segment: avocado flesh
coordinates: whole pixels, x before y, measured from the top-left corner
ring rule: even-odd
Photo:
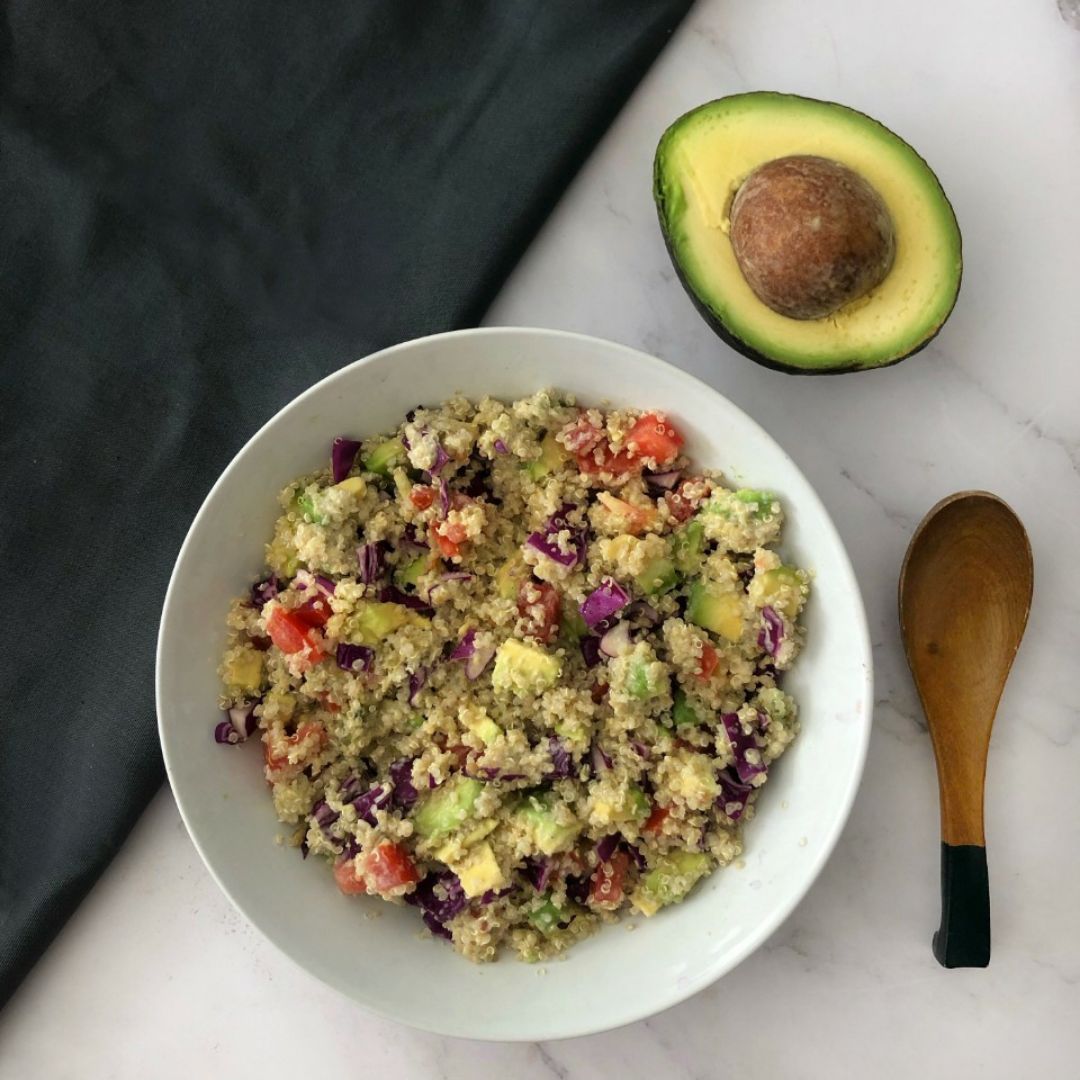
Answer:
[[[794,373],[833,373],[886,366],[912,355],[932,339],[952,310],[960,285],[962,263],[960,233],[951,207],[933,172],[910,146],[876,121],[842,105],[789,95],[758,91],[724,98],[696,108],[670,126],[660,141],[655,158],[654,190],[660,222],[671,257],[688,293],[714,330],[738,351],[767,366]],[[745,177],[764,162],[794,154],[816,155],[839,161],[863,176],[883,198],[894,221],[897,249],[892,269],[879,286],[826,318],[800,321],[775,313],[754,294],[738,267],[729,238],[731,201]]]

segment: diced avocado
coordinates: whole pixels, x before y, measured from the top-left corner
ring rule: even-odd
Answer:
[[[529,796],[521,803],[516,812],[516,818],[536,849],[547,855],[571,849],[581,831],[581,823],[575,820],[568,824],[561,824],[556,821],[552,807],[552,797],[550,793],[537,793]]]
[[[771,606],[793,621],[798,615],[809,592],[809,587],[805,573],[791,565],[783,565],[756,576],[751,580],[747,593],[755,607]]]
[[[440,839],[457,829],[465,820],[483,789],[482,782],[473,778],[457,775],[429,794],[422,802],[413,819],[414,830],[420,838],[430,840]]]
[[[567,716],[559,719],[553,726],[555,733],[561,737],[567,745],[567,749],[573,752],[582,752],[588,747],[590,739],[590,728],[583,720],[575,716]]]
[[[541,443],[541,452],[539,458],[523,463],[523,469],[532,480],[539,481],[560,467],[566,456],[565,452],[561,445],[556,441],[554,433],[548,431]]]
[[[262,712],[267,721],[286,723],[291,719],[295,711],[297,699],[295,694],[275,690],[271,690],[264,698]]]
[[[251,692],[258,691],[262,685],[264,666],[264,654],[252,648],[246,648],[231,654],[223,666],[223,680],[232,689]]]
[[[788,727],[796,717],[797,710],[794,698],[776,687],[761,689],[757,695],[755,704],[767,714],[770,722],[778,725],[782,728]]]
[[[772,515],[774,506],[777,502],[776,496],[772,493],[753,489],[740,489],[735,491],[733,495],[734,499],[749,506],[754,517],[760,520]]]
[[[397,569],[394,575],[394,582],[400,587],[414,587],[420,578],[427,570],[431,556],[421,555],[404,566]]]
[[[658,858],[650,869],[643,874],[631,899],[634,906],[647,916],[653,915],[662,907],[682,900],[699,880],[710,871],[710,857],[705,853],[676,850]]]
[[[683,726],[697,725],[701,723],[701,719],[693,707],[689,703],[683,690],[679,689],[675,691],[672,717],[676,727]]]
[[[659,696],[664,693],[666,688],[664,679],[660,677],[656,665],[641,657],[636,656],[631,659],[627,674],[625,685],[626,692],[632,697],[643,700]]]
[[[458,876],[463,891],[468,898],[477,897],[490,890],[502,888],[506,883],[506,879],[497,861],[490,843],[483,842],[470,848],[464,859],[455,863],[452,868]]]
[[[638,590],[648,595],[661,595],[669,591],[678,584],[679,576],[673,560],[665,557],[660,557],[650,560],[634,580]]]
[[[495,742],[502,733],[502,728],[486,714],[468,723],[468,729],[479,738],[487,747]]]
[[[503,642],[497,649],[492,678],[492,684],[496,690],[508,691],[518,695],[539,694],[553,686],[561,676],[561,662],[559,658],[548,653],[540,647],[511,638]]]
[[[296,497],[295,504],[297,512],[301,514],[306,521],[321,525],[326,524],[327,518],[318,508],[314,494],[309,491],[304,491]]]
[[[408,725],[413,730],[417,730],[424,725],[426,719],[424,715],[420,713],[413,713],[408,719]]]
[[[555,931],[565,919],[564,913],[552,901],[549,895],[545,895],[541,904],[530,912],[528,916],[529,922],[543,934],[548,935]]]
[[[504,599],[513,600],[517,598],[521,585],[531,574],[531,570],[524,560],[520,553],[516,553],[503,564],[495,574],[495,586],[497,594]]]
[[[631,783],[627,788],[627,810],[631,819],[645,819],[650,815],[652,807],[648,797],[639,785]]]
[[[268,566],[280,577],[290,579],[296,574],[300,564],[298,552],[295,543],[294,526],[284,514],[277,521],[273,538],[266,548],[266,558]]]
[[[361,476],[351,476],[346,478],[335,485],[337,489],[343,490],[358,496],[363,495],[367,489],[367,483]]]
[[[688,621],[720,635],[730,641],[736,642],[741,639],[745,623],[741,598],[736,592],[711,593],[705,584],[699,581],[694,584],[690,593],[686,615]]]
[[[427,626],[428,620],[402,605],[392,603],[372,602],[365,601],[357,604],[354,611],[345,621],[343,637],[349,642],[371,646],[376,645],[395,630],[407,625]]]
[[[381,443],[372,449],[362,460],[362,466],[367,471],[379,475],[389,477],[395,467],[403,464],[406,459],[404,446],[399,438],[394,438]]]
[[[704,549],[704,524],[695,517],[675,533],[673,541],[673,559],[676,569],[683,574],[693,573],[700,565]]]

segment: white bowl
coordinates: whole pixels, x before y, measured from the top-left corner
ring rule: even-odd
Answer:
[[[165,599],[157,653],[157,707],[165,764],[182,817],[209,870],[232,902],[266,937],[306,970],[374,1013],[440,1034],[495,1040],[543,1040],[593,1033],[643,1018],[685,999],[730,970],[764,942],[804,896],[836,844],[855,797],[868,744],[872,697],[871,649],[859,589],[844,547],[820,500],[791,460],[762,428],[711,388],[660,360],[611,342],[550,330],[494,328],[438,335],[395,346],[351,364],[303,393],[258,431],[226,469],[203,503],[182,546]],[[333,436],[387,431],[416,403],[438,403],[455,392],[514,400],[547,386],[574,392],[582,402],[664,409],[676,421],[693,459],[744,483],[777,491],[788,515],[782,547],[787,556],[817,574],[806,618],[808,645],[785,684],[800,703],[803,731],[772,775],[745,837],[745,862],[713,874],[683,903],[639,923],[634,933],[612,926],[574,947],[565,961],[547,963],[543,972],[508,955],[495,964],[471,965],[441,941],[420,937],[416,910],[339,894],[323,860],[302,861],[294,849],[274,845],[277,826],[262,771],[258,744],[231,748],[215,744],[217,668],[229,598],[242,592],[261,570],[263,549],[278,511],[275,494],[291,479],[326,462]]]

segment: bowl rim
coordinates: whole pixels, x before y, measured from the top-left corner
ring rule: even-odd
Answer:
[[[830,858],[846,826],[863,779],[872,728],[873,698],[873,654],[863,597],[848,551],[820,496],[782,445],[743,409],[697,376],[652,354],[606,338],[553,328],[518,326],[493,326],[453,330],[414,338],[371,352],[329,373],[280,407],[244,442],[204,496],[178,550],[163,601],[155,652],[155,706],[158,732],[167,778],[184,827],[207,871],[234,908],[261,937],[305,973],[373,1016],[441,1036],[495,1042],[540,1042],[581,1037],[622,1028],[680,1004],[732,971],[773,935],[808,894]],[[178,581],[178,570],[218,488],[223,485],[254,443],[287,412],[300,408],[327,385],[349,373],[392,355],[449,338],[497,337],[541,337],[573,344],[613,348],[635,355],[638,361],[683,381],[688,395],[701,394],[715,396],[740,413],[750,427],[775,446],[787,468],[803,482],[824,527],[826,541],[834,547],[854,603],[856,639],[852,642],[861,650],[865,706],[854,725],[854,768],[847,788],[838,802],[838,812],[799,888],[795,890],[719,961],[695,978],[654,993],[646,1004],[628,1007],[616,1022],[590,1022],[584,1015],[552,1031],[509,1026],[497,1034],[467,1033],[412,1019],[383,1008],[370,999],[362,1001],[336,980],[314,971],[285,944],[270,936],[225,883],[203,848],[176,785],[163,718],[162,666],[167,662],[162,644]]]

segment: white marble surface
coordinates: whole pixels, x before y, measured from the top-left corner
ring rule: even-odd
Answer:
[[[873,741],[863,788],[839,849],[805,902],[763,949],[709,991],[661,1016],[615,1033],[543,1046],[494,1046],[437,1038],[372,1019],[293,967],[235,915],[197,859],[167,790],[160,794],[115,863],[0,1019],[0,1077],[17,1078],[280,1076],[744,1077],[1077,1076],[1080,1051],[1080,736],[1080,574],[1076,573],[1080,485],[1080,30],[1065,23],[1054,0],[925,0],[872,4],[838,0],[702,0],[559,207],[495,306],[489,321],[564,327],[610,337],[656,353],[704,378],[765,424],[802,465],[834,516],[855,561],[871,619],[879,686]],[[655,225],[649,187],[651,150],[669,120],[705,99],[748,88],[784,89],[840,100],[870,112],[910,139],[934,166],[955,205],[964,235],[966,266],[960,305],[939,340],[921,356],[886,372],[809,381],[771,373],[737,357],[709,333],[674,280]],[[944,971],[932,960],[928,941],[938,913],[937,808],[931,751],[900,651],[894,600],[898,565],[915,522],[940,496],[970,486],[992,489],[1011,501],[1030,529],[1036,560],[1036,596],[1029,631],[1002,704],[990,760],[988,823],[994,922],[994,962],[986,971]]]

